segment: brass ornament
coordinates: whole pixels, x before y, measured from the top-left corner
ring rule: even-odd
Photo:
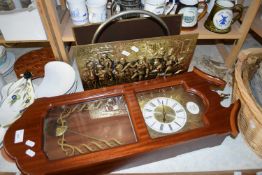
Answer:
[[[97,88],[119,84],[151,79],[161,76],[167,76],[176,74],[187,71],[194,52],[198,35],[196,33],[191,35],[168,36],[145,39],[132,40],[93,44],[80,46],[76,46],[74,49],[74,54],[76,58],[82,82],[85,90]]]

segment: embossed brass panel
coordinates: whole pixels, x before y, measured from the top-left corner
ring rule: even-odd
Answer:
[[[152,79],[161,76],[165,76],[172,75],[187,71],[193,55],[198,35],[196,34],[189,35],[183,35],[159,37],[147,39],[143,39],[113,42],[93,44],[80,46],[76,46],[74,49],[74,55],[76,58],[82,82],[85,90],[98,88],[113,85],[138,81],[143,80]]]

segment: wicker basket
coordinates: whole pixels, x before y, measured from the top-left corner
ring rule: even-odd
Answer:
[[[233,100],[241,99],[241,107],[238,118],[238,125],[240,130],[244,137],[247,142],[257,155],[262,156],[262,109],[256,101],[252,93],[250,86],[250,80],[253,75],[256,71],[260,62],[262,62],[262,49],[248,49],[240,52],[239,57],[235,70],[235,76],[234,87]]]

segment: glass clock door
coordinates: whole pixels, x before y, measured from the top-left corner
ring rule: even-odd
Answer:
[[[136,94],[142,114],[151,138],[156,138],[160,137],[190,130],[204,126],[203,115],[205,111],[203,102],[201,98],[197,95],[186,91],[183,85],[177,85],[175,86],[162,88],[141,92]]]
[[[129,114],[127,106],[123,96],[118,96],[116,97],[112,97],[99,99],[77,104],[67,105],[55,107],[50,110],[44,121],[44,151],[49,159],[52,160],[75,156],[82,154],[86,154],[98,151],[109,149],[116,147],[133,143],[137,141],[136,137]]]

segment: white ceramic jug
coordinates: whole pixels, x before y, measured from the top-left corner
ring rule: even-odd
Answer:
[[[85,0],[67,0],[67,4],[66,4],[68,9],[69,9],[71,17],[73,24],[77,25],[81,25],[87,23],[88,21],[88,15],[87,8],[85,2]]]

